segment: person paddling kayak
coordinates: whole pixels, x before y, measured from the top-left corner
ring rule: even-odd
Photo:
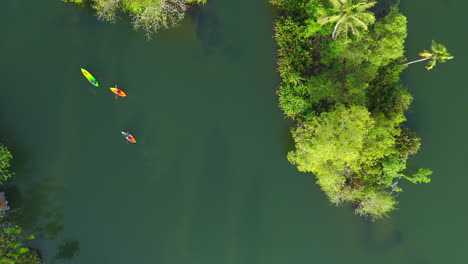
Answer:
[[[125,132],[121,131],[122,135],[126,138],[127,142],[128,145],[128,142],[135,143],[136,143],[136,141],[135,137],[132,136],[129,131]]]
[[[112,87],[108,88],[114,93],[115,93],[116,97],[117,100],[117,96],[124,97],[126,97],[126,93],[122,90],[117,87],[117,85],[114,86],[116,87]]]

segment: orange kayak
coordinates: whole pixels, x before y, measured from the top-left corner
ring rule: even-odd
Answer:
[[[121,133],[126,139],[128,141],[132,143],[136,143],[136,141],[135,137],[134,137],[129,133],[121,131]]]
[[[119,96],[124,97],[126,97],[126,93],[120,89],[117,88],[117,86],[113,87],[108,88],[114,93]]]

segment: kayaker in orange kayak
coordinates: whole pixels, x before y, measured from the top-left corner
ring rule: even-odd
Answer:
[[[111,87],[109,88],[112,92],[116,94],[116,98],[117,100],[117,96],[126,97],[126,93],[120,89],[116,87],[118,86],[116,84],[115,87]]]
[[[136,142],[136,139],[131,135],[129,131],[126,132],[127,134],[126,138],[128,142],[127,143],[129,142],[134,143]]]

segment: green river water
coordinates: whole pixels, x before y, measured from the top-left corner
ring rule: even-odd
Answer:
[[[416,59],[418,51],[429,48],[432,39],[445,44],[456,58],[428,73],[422,65],[412,65],[404,72],[403,80],[415,98],[408,115],[408,123],[422,138],[422,149],[410,162],[411,167],[428,167],[434,170],[432,183],[418,185],[404,184],[405,191],[399,195],[399,209],[388,219],[373,223],[355,215],[350,207],[333,207],[315,184],[312,176],[298,172],[286,159],[286,153],[293,148],[289,129],[291,125],[278,108],[274,90],[279,82],[276,66],[276,48],[272,36],[275,11],[265,0],[210,0],[206,6],[192,11],[180,27],[158,33],[148,42],[141,32],[133,31],[127,20],[112,24],[97,21],[90,11],[57,1],[3,0],[0,6],[1,60],[0,139],[14,154],[15,181],[6,189],[13,209],[8,215],[38,237],[31,245],[39,249],[46,263],[114,264],[143,263],[182,264],[283,264],[287,263],[410,264],[468,263],[468,193],[466,119],[468,94],[463,75],[468,57],[464,51],[468,40],[467,30],[462,23],[462,12],[468,9],[468,3],[452,0],[402,1],[401,10],[408,18],[407,58]],[[81,67],[88,69],[102,83],[98,89],[86,82],[80,71]],[[128,93],[128,98],[116,100],[108,88],[116,84]],[[137,139],[137,144],[126,144],[120,133],[129,129]]]

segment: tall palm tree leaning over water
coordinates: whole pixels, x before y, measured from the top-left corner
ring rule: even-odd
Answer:
[[[329,0],[333,6],[330,10],[334,13],[330,14],[326,11],[318,18],[317,23],[321,25],[330,24],[335,24],[331,38],[336,39],[338,36],[343,35],[347,38],[348,33],[350,32],[354,35],[359,36],[360,30],[361,29],[367,30],[369,24],[373,24],[375,21],[375,17],[372,12],[365,11],[374,5],[378,2],[363,0]]]
[[[446,61],[454,58],[447,50],[447,49],[444,45],[437,43],[433,40],[432,43],[431,47],[431,51],[424,50],[418,54],[422,57],[424,58],[422,59],[408,62],[400,65],[400,66],[404,66],[415,63],[423,61],[430,60],[425,68],[429,70],[433,69],[436,65],[437,61],[438,62],[442,63]]]

